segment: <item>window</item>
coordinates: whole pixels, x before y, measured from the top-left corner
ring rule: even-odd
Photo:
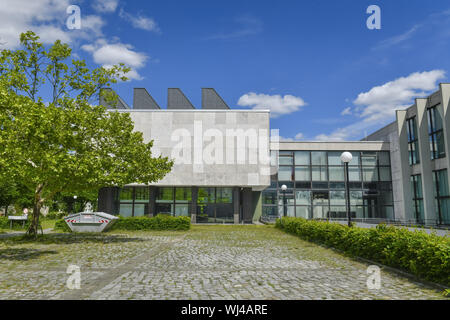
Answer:
[[[119,201],[119,215],[126,217],[139,216],[143,216],[148,213],[149,209],[149,187],[125,187],[120,190]]]
[[[443,127],[442,118],[440,112],[439,113],[440,104],[435,106],[428,109],[428,124],[429,132],[430,146],[431,158],[432,160],[445,157],[445,149]]]
[[[325,166],[321,167],[312,167],[312,181],[327,181],[327,167]]]
[[[437,213],[439,224],[450,224],[450,197],[448,181],[448,174],[446,169],[442,170],[434,171],[433,179],[435,188],[434,187],[434,191],[436,202]]]
[[[309,181],[311,180],[310,175],[310,167],[296,167],[295,170],[295,181]]]
[[[413,196],[413,206],[414,216],[417,222],[422,223],[423,223],[424,217],[423,195],[422,188],[422,182],[421,175],[412,175],[411,178],[411,188]]]
[[[416,117],[412,117],[414,118],[411,118],[406,121],[407,129],[408,142],[409,158],[409,164],[411,165],[420,163],[419,158],[418,141],[417,128],[416,121]]]
[[[346,200],[344,166],[340,159],[343,151],[335,150],[329,151],[279,151],[280,166],[277,174],[272,177],[274,181],[268,189],[263,192],[263,217],[273,218],[273,215],[283,214],[283,194],[279,188],[284,184],[289,188],[286,192],[287,215],[306,218],[329,218],[346,217]],[[365,218],[374,218],[393,217],[393,208],[390,155],[389,151],[352,151],[353,158],[349,165],[349,173],[350,205],[352,217]]]
[[[280,151],[279,154],[279,165],[293,165],[293,159],[292,152],[286,152]]]
[[[345,181],[344,174],[344,167],[342,166],[338,167],[329,167],[329,180],[332,181]]]
[[[296,191],[295,196],[295,204],[298,205],[304,205],[308,206],[311,205],[311,191]]]
[[[279,181],[293,181],[293,167],[287,166],[280,166],[278,170],[278,177]]]
[[[327,163],[327,153],[325,152],[313,152],[312,151],[311,156],[312,165],[326,165]]]
[[[298,151],[296,152],[295,153],[295,164],[296,166],[303,165],[307,166],[310,165],[310,152],[306,151]]]

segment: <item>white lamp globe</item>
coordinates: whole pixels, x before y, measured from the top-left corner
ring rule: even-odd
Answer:
[[[342,162],[347,163],[351,162],[353,158],[351,153],[349,152],[344,152],[342,153],[340,158]]]
[[[76,200],[77,198],[76,194],[73,198]]]
[[[286,191],[287,190],[287,186],[286,185],[282,185],[281,188],[282,191]]]

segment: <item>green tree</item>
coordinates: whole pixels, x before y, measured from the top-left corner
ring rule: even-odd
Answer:
[[[148,183],[161,180],[170,170],[174,162],[164,157],[152,157],[151,149],[153,142],[144,143],[142,133],[133,131],[134,125],[128,113],[109,111],[103,106],[96,106],[91,102],[101,94],[108,103],[114,103],[117,96],[108,90],[101,90],[120,80],[127,81],[125,74],[131,70],[122,64],[106,69],[102,67],[90,70],[83,60],[72,60],[68,63],[71,53],[70,47],[58,40],[47,50],[32,31],[21,34],[22,49],[13,51],[7,50],[2,51],[0,57],[0,177],[6,177],[33,190],[33,215],[27,234],[37,236],[40,209],[58,193],[62,192],[72,194],[97,191],[103,186],[120,186],[130,183]]]

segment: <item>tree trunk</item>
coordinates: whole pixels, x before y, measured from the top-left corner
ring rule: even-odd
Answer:
[[[41,198],[42,190],[42,185],[39,185],[35,193],[33,209],[32,217],[30,225],[27,231],[27,235],[37,237],[38,233],[39,225],[39,219],[40,211],[42,207],[43,199]]]
[[[8,203],[5,207],[5,217],[8,217],[8,209],[9,205]]]

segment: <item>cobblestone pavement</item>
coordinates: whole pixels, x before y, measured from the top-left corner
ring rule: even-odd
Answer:
[[[356,261],[333,251],[301,240],[269,226],[195,226],[188,232],[128,232],[100,235],[49,235],[37,243],[5,239],[0,240],[0,299],[445,299],[438,290],[386,270],[381,271],[381,290],[371,290],[367,288],[367,264]],[[70,275],[66,273],[67,267],[72,264],[81,267],[81,289],[71,290],[66,287],[66,281]]]

